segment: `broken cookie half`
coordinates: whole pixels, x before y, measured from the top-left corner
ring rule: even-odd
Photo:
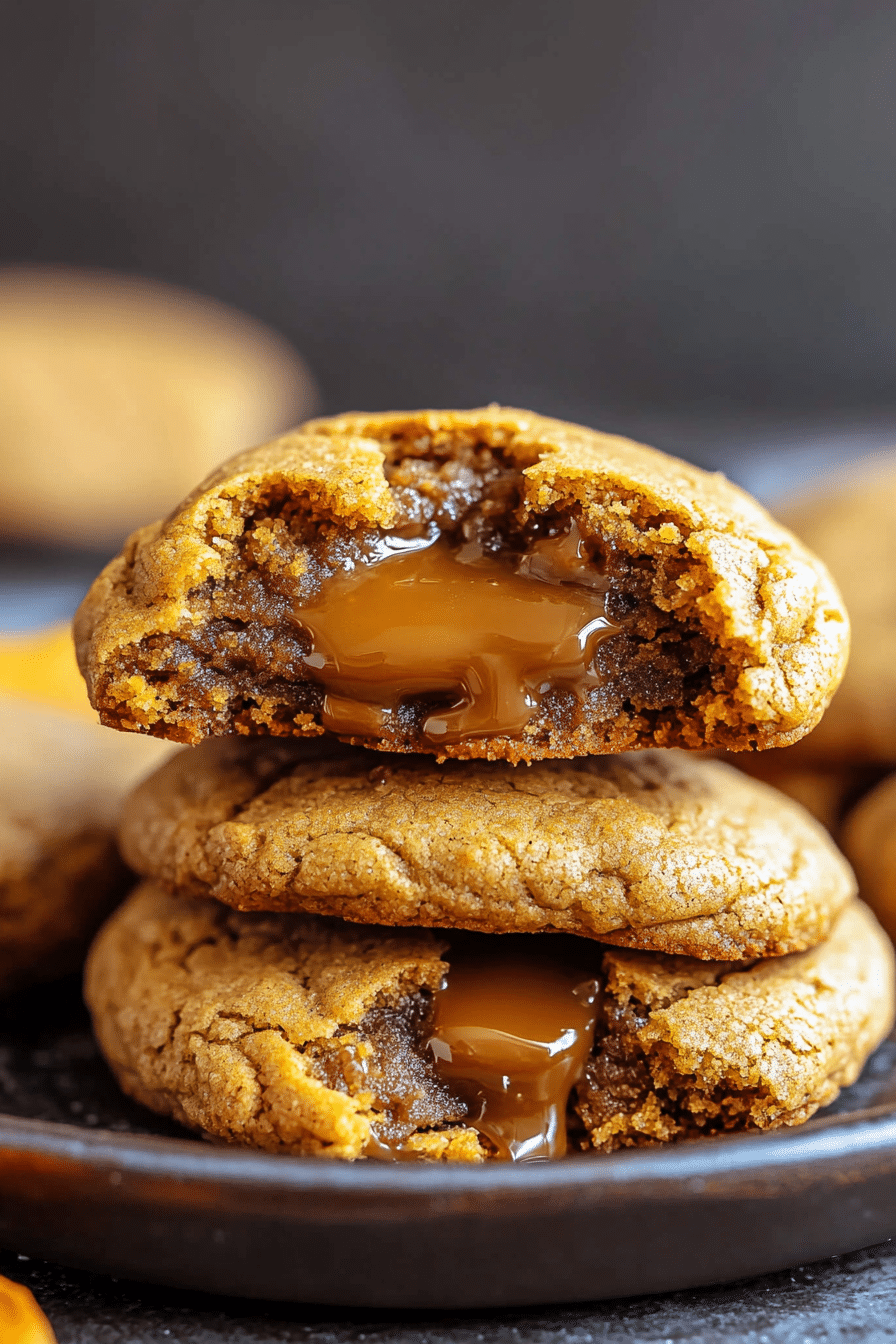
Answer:
[[[191,899],[147,881],[108,921],[89,954],[85,990],[100,1045],[124,1090],[144,1104],[216,1139],[281,1152],[336,1157],[542,1160],[589,1147],[602,1150],[733,1130],[800,1124],[857,1077],[867,1056],[889,1030],[893,1015],[893,952],[867,908],[854,900],[841,912],[828,939],[810,951],[756,962],[711,962],[603,947],[587,940],[529,935],[518,938],[368,927],[315,916],[235,912],[214,901]]]
[[[393,751],[525,761],[657,746],[764,748],[794,743],[817,723],[842,677],[849,642],[846,612],[825,566],[749,497],[725,480],[641,445],[521,411],[492,407],[473,411],[344,416],[311,422],[279,440],[230,459],[166,520],[138,531],[94,583],[75,620],[78,655],[93,703],[105,725],[191,743],[228,733],[308,736],[330,731],[351,742]]]

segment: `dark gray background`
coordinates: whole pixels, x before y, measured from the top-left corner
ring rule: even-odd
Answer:
[[[279,326],[304,351],[321,380],[326,408],[478,404],[493,398],[636,433],[658,425],[839,412],[850,421],[895,402],[896,245],[896,7],[888,0],[450,0],[92,0],[13,4],[6,0],[0,49],[0,258],[99,264],[179,281],[233,302]]]

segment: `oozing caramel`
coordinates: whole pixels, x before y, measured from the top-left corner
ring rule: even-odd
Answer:
[[[295,610],[294,617],[312,641],[303,663],[325,690],[321,716],[324,727],[345,736],[378,737],[404,701],[423,698],[433,705],[423,724],[423,735],[434,745],[493,735],[520,736],[544,695],[555,687],[573,690],[581,698],[587,688],[601,684],[593,663],[597,643],[620,630],[605,614],[606,580],[588,559],[574,522],[562,536],[537,540],[525,555],[486,555],[476,543],[454,546],[444,537],[383,534],[374,559],[337,573],[324,583],[318,600]]]
[[[495,1146],[501,1159],[517,1161],[547,1160],[567,1153],[566,1113],[570,1091],[581,1076],[592,1047],[596,1014],[597,985],[581,969],[545,947],[544,939],[529,951],[496,940],[490,952],[452,958],[446,985],[436,996],[432,1035],[428,1043],[440,1075],[468,1106],[468,1121]]]

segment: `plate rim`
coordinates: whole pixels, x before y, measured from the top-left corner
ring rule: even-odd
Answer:
[[[680,1199],[682,1183],[693,1185],[695,1194],[708,1195],[707,1182],[727,1194],[747,1177],[755,1191],[757,1177],[801,1177],[813,1183],[824,1179],[832,1162],[868,1158],[891,1149],[896,1160],[896,1103],[887,1102],[855,1111],[825,1116],[799,1127],[732,1133],[604,1153],[579,1153],[556,1162],[510,1163],[404,1163],[360,1162],[272,1153],[238,1146],[204,1143],[201,1139],[139,1134],[0,1114],[0,1171],[19,1156],[52,1157],[84,1170],[212,1185],[223,1193],[253,1187],[260,1191],[333,1195],[390,1195],[427,1202],[434,1196],[523,1196],[551,1191],[599,1195],[637,1184],[642,1198],[647,1186]]]
[[[461,1165],[354,1162],[274,1154],[172,1138],[0,1115],[0,1245],[94,1273],[231,1296],[369,1308],[453,1311],[589,1301],[722,1283],[857,1249],[896,1235],[896,1104],[889,1101],[792,1129],[735,1134],[609,1154],[585,1153],[554,1163]]]

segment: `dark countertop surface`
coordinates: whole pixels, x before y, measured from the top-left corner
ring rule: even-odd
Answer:
[[[106,1279],[0,1253],[0,1273],[29,1285],[52,1323],[60,1344],[262,1344],[267,1341],[309,1344],[480,1344],[612,1344],[636,1341],[693,1344],[721,1340],[760,1344],[806,1344],[818,1341],[870,1341],[896,1339],[896,1242],[741,1283],[646,1298],[518,1311],[448,1313],[411,1313],[356,1311],[327,1307],[239,1301]]]

